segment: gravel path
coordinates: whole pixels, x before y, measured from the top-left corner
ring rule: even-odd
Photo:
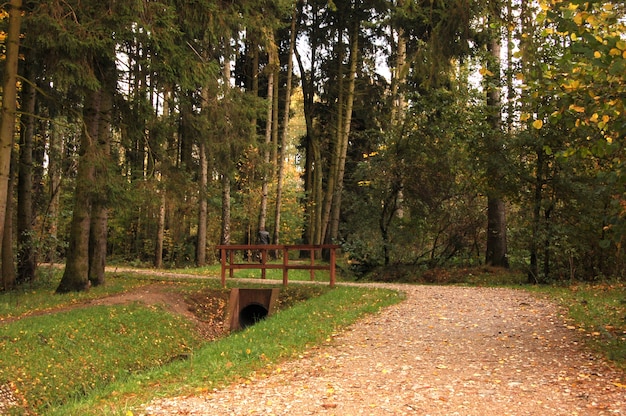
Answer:
[[[505,289],[421,286],[394,286],[407,292],[406,301],[365,318],[332,339],[326,345],[310,351],[298,360],[281,364],[270,374],[261,374],[242,384],[236,384],[224,389],[192,396],[156,400],[144,406],[141,412],[146,415],[482,415],[626,415],[626,383],[624,373],[614,370],[584,349],[579,341],[584,334],[567,324],[553,304],[523,292]]]

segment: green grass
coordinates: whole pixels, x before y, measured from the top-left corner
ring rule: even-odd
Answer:
[[[401,300],[397,293],[378,289],[338,287],[332,290],[326,286],[293,285],[292,298],[301,298],[304,292],[320,296],[298,303],[245,330],[214,342],[202,341],[188,322],[161,309],[136,303],[116,306],[89,306],[53,313],[41,313],[53,308],[73,305],[82,301],[108,295],[108,289],[115,293],[155,281],[150,276],[127,273],[107,275],[107,285],[84,294],[53,295],[60,274],[18,293],[2,293],[0,297],[4,322],[0,326],[0,385],[7,383],[15,387],[31,412],[38,414],[65,415],[126,414],[155,396],[188,393],[198,388],[213,388],[238,379],[248,377],[255,371],[262,371],[329,338],[340,328],[355,321],[359,317]],[[208,287],[219,288],[219,279],[187,279],[172,283],[172,290],[192,293]],[[13,414],[24,414],[23,409],[13,408]],[[10,318],[21,314],[19,321]]]
[[[134,277],[130,278],[128,274],[109,274],[105,287],[95,287],[86,292],[74,293],[63,295],[53,295],[62,274],[62,270],[57,268],[49,268],[45,266],[41,266],[37,283],[26,284],[13,291],[0,293],[0,322],[9,318],[29,313],[35,313],[62,306],[67,306],[112,294],[123,292],[148,283],[145,279]]]
[[[598,284],[577,284],[569,287],[549,286],[535,286],[531,290],[547,294],[567,310],[570,327],[574,328],[580,332],[584,337],[591,348],[615,363],[619,367],[626,370],[626,283],[600,283]]]

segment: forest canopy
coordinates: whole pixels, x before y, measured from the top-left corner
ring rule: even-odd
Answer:
[[[5,290],[35,279],[37,263],[65,262],[65,271],[58,292],[76,291],[104,283],[104,265],[110,260],[163,267],[202,266],[216,261],[216,244],[256,243],[259,231],[269,231],[272,243],[339,244],[355,274],[398,263],[423,268],[486,265],[524,270],[530,283],[624,277],[626,210],[624,162],[626,75],[626,7],[622,1],[414,0],[234,0],[43,1],[11,0],[2,7],[2,116],[0,120],[0,224],[3,286]]]

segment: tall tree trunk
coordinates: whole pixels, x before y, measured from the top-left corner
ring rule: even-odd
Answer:
[[[36,264],[36,255],[33,240],[33,140],[35,124],[36,90],[32,84],[34,77],[28,63],[26,79],[32,80],[24,84],[23,91],[23,106],[25,113],[21,118],[24,127],[20,135],[20,144],[17,191],[17,244],[18,248],[17,263],[17,284],[31,281],[35,278]]]
[[[22,0],[10,0],[9,7],[9,21],[5,41],[5,68],[2,89],[2,108],[0,118],[0,235],[4,235],[5,221],[7,205],[10,201],[8,197],[11,157],[15,132],[18,64],[20,30],[21,28]]]
[[[354,100],[357,68],[359,47],[358,41],[360,22],[356,21],[353,25],[350,35],[350,64],[348,77],[347,94],[345,101],[345,109],[339,111],[344,111],[343,122],[340,139],[340,150],[337,168],[337,178],[335,184],[335,190],[333,199],[330,229],[329,242],[335,241],[338,236],[341,209],[346,159],[351,128],[352,112]]]
[[[291,25],[291,30],[287,70],[287,79],[285,91],[285,104],[283,116],[283,128],[280,143],[278,163],[278,167],[275,212],[274,229],[273,244],[279,244],[280,238],[282,200],[283,187],[285,172],[285,155],[289,131],[289,118],[291,99],[291,89],[293,66],[293,56],[296,39],[296,30],[297,8],[294,8]]]
[[[166,208],[166,199],[165,190],[161,189],[159,191],[159,197],[160,201],[157,225],[157,229],[155,245],[154,267],[158,269],[163,266],[163,251],[164,243]]]
[[[315,134],[313,123],[314,101],[315,72],[318,44],[317,37],[313,36],[310,45],[311,52],[310,69],[306,69],[297,48],[294,51],[300,72],[302,90],[304,101],[304,114],[306,126],[305,151],[304,194],[303,203],[307,222],[303,231],[303,239],[304,243],[317,244],[321,243],[321,215],[323,206],[322,175],[320,146],[319,141]],[[313,19],[311,27],[317,28],[318,13],[317,6],[313,4],[311,14]],[[304,2],[296,3],[300,9],[300,15]]]
[[[63,293],[86,290],[90,287],[89,274],[89,244],[91,220],[92,198],[92,193],[95,186],[95,165],[97,161],[95,141],[98,134],[98,115],[100,108],[100,91],[86,93],[85,106],[83,113],[83,132],[81,136],[79,158],[77,171],[73,213],[70,227],[69,242],[66,258],[66,264],[63,276],[56,290],[57,293]]]
[[[154,255],[154,259],[153,263],[155,268],[161,268],[163,265],[163,255],[167,205],[166,204],[166,191],[164,186],[160,186],[163,181],[163,166],[165,162],[162,159],[155,163],[157,171],[155,176],[157,181],[157,193],[159,196],[159,207],[157,223],[157,228],[155,240]],[[169,106],[171,90],[170,88],[166,88],[164,92],[163,109],[163,118],[170,117],[170,104]],[[164,146],[164,151],[171,146],[168,145],[170,141],[165,141]]]
[[[92,206],[90,230],[89,259],[89,279],[92,286],[97,286],[105,283],[105,273],[107,246],[108,210],[109,205],[107,188],[109,184],[109,170],[111,147],[111,129],[114,93],[117,80],[117,73],[113,62],[104,62],[102,77],[102,91],[100,95],[100,104],[97,123],[97,146],[96,153],[97,157],[94,175],[97,188],[103,190],[92,200]]]
[[[230,244],[231,240],[231,203],[230,192],[231,188],[230,179],[227,174],[222,174],[222,221],[221,244]]]
[[[337,86],[338,90],[337,99],[337,117],[335,134],[331,136],[333,140],[332,145],[332,152],[328,176],[326,194],[324,198],[324,203],[322,216],[321,233],[322,237],[326,243],[332,242],[329,231],[329,226],[331,217],[332,207],[336,201],[335,197],[335,193],[337,189],[337,179],[338,167],[342,146],[341,141],[343,130],[344,102],[344,87],[345,83],[343,79],[344,75],[343,65],[343,30],[338,28],[337,32],[336,53],[338,65],[337,72]]]
[[[16,153],[15,150],[12,154],[12,161],[10,169],[10,173],[8,187],[8,196],[7,207],[5,213],[5,225],[2,237],[1,268],[3,289],[8,290],[12,289],[16,286],[17,278],[14,261],[13,238],[13,200],[13,191],[15,179],[14,170],[16,163]]]
[[[48,191],[49,203],[46,227],[47,228],[48,240],[46,258],[47,262],[54,263],[56,260],[58,246],[57,242],[60,204],[61,168],[62,163],[61,160],[63,152],[63,129],[62,125],[65,124],[64,120],[53,115],[51,131],[49,142],[48,163]]]
[[[276,83],[275,76],[276,73],[275,68],[279,67],[277,46],[275,42],[272,31],[268,34],[269,64],[267,68],[268,83],[267,92],[267,104],[265,136],[263,150],[263,157],[264,165],[262,171],[262,185],[258,227],[258,231],[265,231],[267,219],[267,212],[269,192],[269,184],[273,176],[273,166],[270,164],[272,136],[274,129],[274,94],[275,90],[274,85]]]
[[[490,123],[493,134],[488,145],[488,157],[490,157],[487,173],[490,184],[488,195],[486,255],[485,260],[487,265],[499,267],[508,267],[505,204],[501,197],[500,186],[498,182],[501,177],[500,173],[502,168],[498,164],[499,159],[498,155],[502,152],[501,137],[502,133],[501,124],[501,103],[499,87],[489,86],[487,93],[487,105],[491,112],[489,118]],[[498,29],[492,36],[488,48],[491,55],[489,61],[490,71],[496,79],[496,83],[500,78],[500,35]]]
[[[199,169],[199,184],[198,182],[199,191],[198,196],[199,200],[197,233],[196,256],[196,266],[201,267],[206,265],[207,228],[208,208],[207,194],[208,176],[208,170],[207,153],[205,141],[201,140],[199,144],[199,154],[200,158]]]

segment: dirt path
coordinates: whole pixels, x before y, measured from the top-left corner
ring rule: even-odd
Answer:
[[[144,415],[479,415],[604,415],[626,414],[626,389],[623,373],[614,370],[581,347],[581,333],[567,326],[554,305],[523,292],[503,289],[417,286],[401,286],[407,293],[407,300],[376,315],[365,318],[318,349],[314,349],[298,360],[282,364],[267,375],[259,375],[244,384],[233,385],[225,389],[195,396],[156,400],[142,409]]]

